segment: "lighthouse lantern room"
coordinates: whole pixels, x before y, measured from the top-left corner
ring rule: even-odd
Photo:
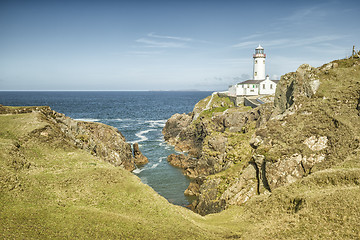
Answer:
[[[253,79],[256,80],[264,80],[265,78],[265,61],[266,55],[264,52],[264,48],[259,45],[255,50],[255,54],[253,56],[254,60],[253,69]]]

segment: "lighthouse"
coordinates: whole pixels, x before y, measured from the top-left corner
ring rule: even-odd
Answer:
[[[268,75],[266,77],[265,70],[265,62],[266,54],[264,53],[264,49],[260,44],[255,50],[255,54],[253,54],[253,78],[236,84],[229,86],[229,90],[227,92],[228,96],[233,97],[244,97],[248,96],[267,95],[271,95],[275,94],[276,87],[279,81],[280,80],[271,80]]]
[[[259,43],[259,45],[255,50],[255,54],[253,54],[254,63],[253,64],[253,80],[264,80],[265,78],[265,62],[266,54],[264,53],[264,49]]]

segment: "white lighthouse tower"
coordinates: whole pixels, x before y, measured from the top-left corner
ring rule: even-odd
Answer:
[[[255,53],[253,56],[254,60],[253,71],[253,80],[264,80],[265,78],[265,61],[266,55],[264,52],[264,48],[260,46],[260,43],[259,46],[255,49]]]

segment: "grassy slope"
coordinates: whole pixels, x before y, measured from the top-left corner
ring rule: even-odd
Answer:
[[[127,238],[131,239],[158,238],[166,239],[185,238],[191,238],[198,239],[212,236],[191,222],[195,219],[201,218],[188,210],[174,206],[158,195],[149,187],[141,183],[137,177],[126,171],[100,161],[84,151],[72,147],[63,141],[60,148],[39,138],[32,137],[32,130],[43,128],[47,123],[40,119],[37,113],[13,115],[0,115],[0,213],[0,238],[25,238],[29,239],[48,238]]]

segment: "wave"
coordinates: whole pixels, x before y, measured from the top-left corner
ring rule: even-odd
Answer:
[[[138,174],[145,170],[145,168],[141,169],[137,168],[131,172],[134,172],[132,173]]]
[[[124,118],[125,119],[120,118],[115,118],[117,119],[107,119],[109,120],[121,122],[140,122],[143,121],[138,119]]]
[[[157,168],[155,167],[158,167],[159,163],[162,162],[163,159],[167,157],[161,157],[159,161],[159,162],[154,164],[149,167],[141,168],[143,169],[137,168],[131,172],[135,173],[133,174],[138,174],[145,170]]]
[[[173,148],[174,147],[170,145],[163,141],[162,140],[159,144],[159,146],[165,148],[167,150],[172,150]]]
[[[151,131],[156,131],[156,129],[146,129],[148,130],[144,130],[139,132],[135,134],[139,139],[134,141],[129,142],[129,143],[133,143],[131,144],[142,142],[147,140],[149,139],[145,136],[143,136]]]
[[[150,168],[152,169],[156,168],[159,164],[160,163],[155,163],[157,164],[153,164]]]
[[[79,121],[94,122],[99,122],[103,119],[86,118],[78,118],[73,120]]]
[[[149,120],[145,121],[145,123],[149,123],[150,125],[150,127],[159,127],[163,128],[165,125],[167,121],[167,119],[163,119],[165,120]]]

